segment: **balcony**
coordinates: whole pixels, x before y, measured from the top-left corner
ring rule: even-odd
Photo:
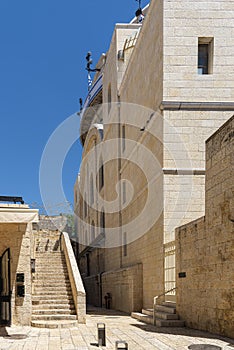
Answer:
[[[92,86],[86,98],[80,117],[81,117],[80,126],[80,139],[83,145],[85,141],[87,133],[89,130],[94,118],[96,109],[98,105],[102,104],[102,95],[103,79],[103,75],[101,74]]]

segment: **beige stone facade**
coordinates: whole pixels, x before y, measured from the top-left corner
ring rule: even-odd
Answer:
[[[206,205],[205,216],[181,227],[176,230],[176,260],[177,280],[177,308],[179,313],[189,327],[201,329],[228,336],[233,337],[234,333],[234,258],[233,250],[234,240],[234,178],[233,174],[234,168],[234,116],[228,121],[206,142]],[[179,279],[179,273],[186,273],[186,277]]]
[[[103,71],[102,98],[103,106],[95,107],[98,111],[90,122],[86,135],[81,137],[84,142],[83,158],[79,178],[75,186],[75,205],[77,217],[77,227],[80,244],[80,268],[86,288],[88,302],[98,305],[105,305],[104,295],[109,292],[112,297],[112,307],[125,311],[140,311],[142,307],[152,308],[154,297],[176,287],[175,252],[175,228],[205,214],[205,140],[233,114],[234,107],[233,82],[233,38],[230,34],[234,30],[232,2],[219,0],[211,4],[204,1],[194,2],[186,0],[178,1],[158,0],[151,2],[143,24],[117,24],[115,28]],[[210,51],[209,74],[199,74],[198,55],[201,45],[207,45]],[[175,290],[167,294],[166,299],[175,301]],[[83,111],[81,125],[86,122],[87,112]],[[133,289],[137,291],[138,300],[130,296]],[[141,265],[142,277],[135,273]],[[112,281],[116,275],[116,284]]]
[[[14,205],[0,204],[0,256],[3,257],[5,252],[9,249],[9,270],[7,266],[8,256],[2,263],[1,276],[1,280],[3,284],[3,288],[1,292],[1,308],[5,310],[1,315],[1,323],[6,324],[25,325],[29,326],[31,323],[31,314],[32,302],[31,298],[32,292],[31,269],[31,265],[32,229],[32,222],[36,222],[38,219],[38,211],[30,209],[25,205]],[[19,289],[22,285],[24,289],[24,295],[20,295]],[[8,279],[10,276],[10,290],[8,290]],[[20,281],[16,278],[21,276],[25,278]],[[3,299],[3,296],[9,296],[9,299]]]

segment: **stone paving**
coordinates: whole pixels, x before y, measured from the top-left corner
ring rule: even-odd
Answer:
[[[144,349],[148,350],[152,349],[161,350],[181,350],[185,349],[196,350],[234,350],[234,339],[223,338],[209,333],[185,328],[157,328],[138,321],[122,313],[109,310],[94,308],[89,308],[87,318],[87,323],[76,327],[56,329],[49,329],[25,327],[14,327],[0,328],[0,350],[79,350],[98,349],[97,336],[97,323],[104,322],[106,326],[106,347],[99,347],[99,349],[115,349],[115,342],[118,340],[125,340],[128,344],[128,349],[133,350]]]

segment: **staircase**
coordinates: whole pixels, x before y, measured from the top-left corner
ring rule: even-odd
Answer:
[[[35,259],[36,259],[36,268],[33,280],[32,307],[32,316],[31,325],[35,327],[46,328],[63,328],[77,325],[77,317],[72,294],[64,253],[60,249],[59,239],[58,234],[42,234],[38,233],[37,238],[37,243]]]
[[[155,325],[158,327],[184,327],[184,321],[180,320],[178,315],[176,312],[176,304],[171,302],[162,302],[162,305],[155,305],[155,309],[156,313],[155,312],[156,320]],[[153,309],[148,309],[144,310],[143,308],[142,313],[136,312],[132,312],[131,317],[132,317],[148,324],[154,324],[153,317]]]

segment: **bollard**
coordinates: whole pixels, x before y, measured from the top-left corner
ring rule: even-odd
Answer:
[[[105,324],[103,323],[99,323],[97,324],[98,334],[98,346],[106,346],[106,339],[105,328]]]
[[[127,350],[128,348],[128,343],[125,341],[123,341],[119,340],[121,341],[116,341],[116,350]]]

